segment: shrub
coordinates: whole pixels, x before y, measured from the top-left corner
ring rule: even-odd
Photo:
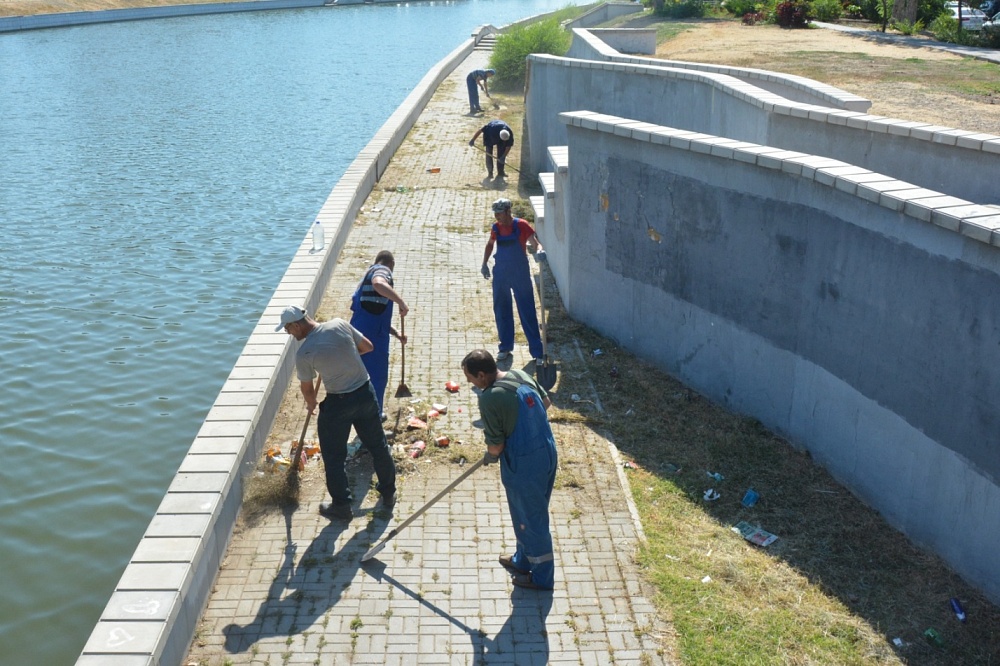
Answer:
[[[910,36],[923,30],[924,26],[922,21],[918,19],[917,21],[912,23],[906,20],[897,21],[893,23],[893,28],[904,35]]]
[[[799,28],[805,27],[808,20],[808,4],[802,0],[786,0],[777,4],[775,10],[775,16],[776,22],[780,27]]]
[[[678,2],[665,2],[662,8],[656,12],[659,15],[677,19],[686,18],[697,18],[704,17],[707,11],[705,4],[702,0],[682,0]]]
[[[755,25],[759,23],[763,23],[766,19],[765,15],[759,12],[747,12],[742,18],[742,24],[751,26]]]
[[[492,79],[493,86],[498,90],[515,90],[524,87],[526,75],[526,57],[533,52],[559,56],[565,55],[569,48],[572,38],[571,34],[562,29],[558,20],[551,19],[523,26],[516,26],[498,36],[490,61],[490,67],[496,70],[496,74]]]
[[[723,7],[726,11],[736,17],[742,17],[748,14],[755,14],[759,12],[760,8],[760,3],[753,0],[725,0]]]
[[[812,4],[812,11],[818,21],[831,22],[838,20],[841,17],[843,10],[840,0],[814,0]]]

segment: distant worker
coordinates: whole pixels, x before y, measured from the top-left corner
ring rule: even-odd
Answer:
[[[392,326],[393,304],[398,304],[401,318],[405,318],[408,313],[408,307],[403,299],[395,289],[393,280],[394,258],[390,251],[384,250],[378,253],[373,264],[367,270],[352,296],[351,309],[353,313],[350,324],[371,341],[374,347],[374,351],[361,357],[369,375],[376,395],[382,420],[386,418],[384,410],[384,395],[388,381],[390,336],[396,337],[402,345],[406,345],[406,337],[399,334]]]
[[[497,161],[497,181],[506,178],[505,167],[506,158],[514,144],[514,135],[512,129],[504,122],[500,120],[492,120],[477,131],[468,144],[473,147],[477,138],[482,134],[486,155],[487,179],[492,179],[494,170],[494,153]]]
[[[354,516],[351,506],[353,497],[346,470],[348,436],[353,426],[364,448],[371,454],[383,509],[391,511],[395,503],[396,477],[395,465],[379,417],[377,400],[361,357],[370,353],[374,347],[369,340],[347,322],[338,318],[321,323],[315,322],[301,307],[289,306],[282,312],[277,331],[283,330],[301,343],[295,355],[295,368],[308,412],[313,414],[317,406],[317,394],[313,379],[319,373],[327,395],[319,407],[317,430],[325,471],[327,488],[333,502],[320,504],[319,513],[330,520],[349,520]]]
[[[518,587],[540,590],[552,590],[554,585],[554,556],[549,517],[549,506],[557,470],[557,451],[546,411],[551,402],[546,392],[532,377],[519,370],[500,371],[488,350],[474,350],[461,361],[466,379],[481,391],[478,400],[487,449],[483,459],[486,464],[500,462],[501,481],[506,492],[509,513],[516,536],[516,550],[512,556],[501,555],[497,561],[513,575],[512,582]]]
[[[496,360],[503,361],[510,357],[514,346],[513,305],[515,301],[524,334],[528,341],[530,353],[539,367],[543,362],[543,348],[535,306],[531,273],[526,252],[529,244],[539,260],[544,260],[544,254],[534,230],[526,220],[512,217],[510,200],[500,198],[491,205],[497,223],[492,226],[490,236],[486,245],[481,270],[483,277],[489,279],[491,275],[488,262],[496,246],[496,252],[492,276],[493,280],[492,290],[494,314],[499,338],[499,350]]]
[[[470,110],[470,114],[484,111],[479,105],[479,97],[478,93],[480,88],[489,97],[488,84],[488,79],[496,74],[495,69],[478,69],[469,73],[467,77],[467,84]]]

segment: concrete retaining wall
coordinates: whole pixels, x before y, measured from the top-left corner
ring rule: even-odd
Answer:
[[[605,39],[602,30],[573,30],[573,41],[566,57],[587,60],[603,60],[612,62],[681,69],[727,75],[792,101],[825,106],[840,109],[864,112],[871,108],[871,101],[837,88],[803,77],[764,70],[681,61],[631,56],[620,53],[613,43]]]
[[[1000,207],[975,205],[862,168],[826,158],[583,111],[561,114],[568,138],[568,219],[562,241],[549,226],[549,212],[540,233],[550,256],[565,256],[569,313],[734,411],[749,414],[810,451],[816,460],[913,540],[939,553],[956,571],[1000,602],[1000,414],[994,397],[1000,393],[1000,300],[985,296],[1000,292]]]
[[[653,55],[656,51],[656,29],[594,29],[588,32],[598,37],[603,42],[620,53],[633,54],[644,54]]]
[[[586,28],[601,24],[627,14],[642,12],[644,8],[641,3],[603,3],[574,19],[564,22],[563,27],[568,30],[576,28]]]
[[[432,69],[359,154],[329,195],[317,217],[322,221],[330,241],[323,253],[311,254],[311,237],[307,234],[265,310],[176,475],[76,664],[80,666],[166,666],[182,663],[230,539],[242,499],[244,478],[255,468],[294,369],[291,337],[275,330],[281,310],[288,304],[298,304],[315,313],[360,207],[385,170],[391,158],[441,82],[471,53],[479,36],[496,30],[485,25]]]
[[[4,17],[0,18],[0,33],[6,32],[111,22],[175,17],[182,16],[313,7],[324,6],[324,0],[255,0],[247,2],[213,3],[136,8],[86,12],[70,12],[24,16]]]
[[[566,144],[567,131],[557,118],[558,112],[586,109],[669,126],[834,158],[950,195],[981,203],[1000,203],[1000,193],[994,175],[1000,165],[1000,137],[814,105],[793,102],[724,74],[536,55],[530,55],[526,121],[532,170],[543,171],[546,147]]]

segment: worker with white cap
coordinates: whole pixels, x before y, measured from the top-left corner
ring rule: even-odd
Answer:
[[[469,142],[469,146],[474,146],[477,138],[482,134],[486,154],[487,180],[493,179],[494,166],[494,153],[497,161],[497,173],[496,180],[500,181],[506,177],[505,170],[506,157],[514,145],[514,135],[512,130],[503,120],[492,120],[477,131]]]

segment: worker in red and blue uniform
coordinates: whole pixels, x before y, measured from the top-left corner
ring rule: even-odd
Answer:
[[[558,458],[554,439],[546,411],[551,402],[545,390],[528,374],[520,370],[500,371],[487,350],[474,350],[463,359],[462,367],[466,377],[481,392],[478,399],[487,448],[484,458],[486,465],[499,461],[502,481],[506,493],[509,511],[516,537],[516,550],[512,556],[501,555],[497,561],[513,575],[512,582],[519,587],[540,590],[552,590],[554,586],[554,553],[549,521],[549,505],[557,472]]]
[[[499,199],[491,205],[495,220],[485,249],[481,271],[484,278],[489,279],[491,275],[488,262],[496,247],[492,278],[493,305],[499,340],[499,351],[496,360],[503,361],[509,358],[514,347],[513,303],[516,303],[522,328],[529,345],[529,352],[539,366],[543,363],[543,348],[535,305],[531,274],[526,252],[529,247],[535,252],[538,261],[543,261],[545,256],[534,230],[526,220],[513,217],[509,199]]]
[[[392,325],[393,304],[398,305],[401,318],[405,318],[409,310],[404,300],[395,289],[393,280],[394,258],[390,251],[384,250],[377,254],[374,264],[369,267],[352,296],[351,309],[353,313],[350,324],[372,342],[375,350],[361,357],[370,377],[377,399],[382,421],[386,419],[384,408],[384,395],[388,380],[390,336],[396,337],[402,345],[406,345],[406,336],[397,332]]]

